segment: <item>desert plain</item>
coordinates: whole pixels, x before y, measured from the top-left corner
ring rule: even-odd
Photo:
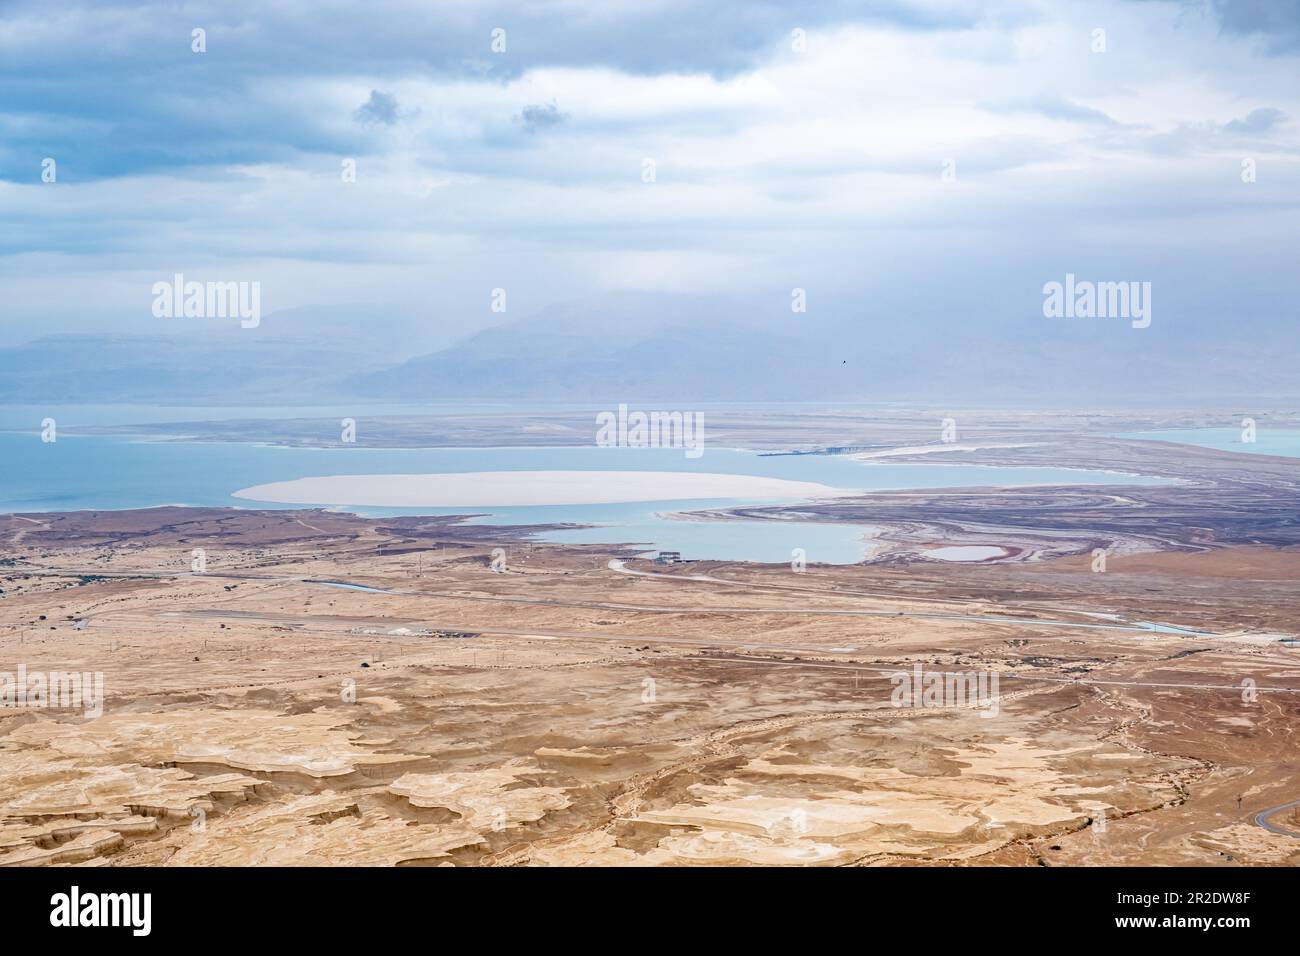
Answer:
[[[0,706],[0,865],[249,865],[505,866],[510,865],[1295,865],[1300,862],[1300,614],[1299,460],[1058,433],[1023,422],[959,449],[940,449],[906,430],[834,452],[1114,467],[1173,478],[1169,485],[880,492],[711,517],[867,521],[884,529],[869,559],[856,565],[778,565],[709,561],[660,566],[637,546],[540,544],[523,528],[482,526],[444,515],[366,518],[338,511],[183,508],[0,515],[0,672],[102,674],[103,697],[92,707]],[[996,700],[897,700],[898,674],[996,674]],[[943,560],[935,552],[956,546],[979,560]]]

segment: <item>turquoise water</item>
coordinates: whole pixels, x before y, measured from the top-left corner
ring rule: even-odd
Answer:
[[[1254,442],[1243,442],[1242,429],[1238,427],[1177,429],[1162,431],[1125,433],[1114,436],[1119,438],[1166,441],[1233,452],[1291,457],[1300,457],[1300,429],[1257,426]]]
[[[793,559],[795,549],[802,549],[805,563],[847,564],[861,561],[867,548],[866,539],[877,530],[867,525],[789,521],[707,521],[668,517],[688,511],[757,503],[716,499],[712,500],[652,502],[572,507],[540,507],[496,510],[487,521],[494,524],[528,523],[544,520],[590,523],[596,527],[546,532],[539,536],[542,540],[576,544],[624,544],[681,552],[685,559],[744,560],[786,564]],[[762,504],[797,504],[797,500],[771,499]]]
[[[61,434],[55,443],[41,442],[38,424],[23,432],[0,433],[0,512],[127,509],[166,505],[281,508],[232,498],[231,492],[257,484],[329,475],[541,470],[621,470],[732,473],[817,482],[834,487],[864,490],[1077,483],[1150,484],[1160,479],[1070,469],[989,467],[965,465],[864,463],[842,456],[778,456],[711,447],[698,459],[687,458],[682,450],[609,448],[380,449],[361,446],[309,449],[240,443],[139,441],[121,437],[85,437]],[[350,509],[366,515],[417,514],[474,514],[476,521],[493,524],[582,523],[597,527],[546,532],[542,539],[573,543],[629,543],[682,552],[684,558],[789,562],[794,548],[803,548],[808,563],[851,563],[862,559],[871,526],[790,521],[691,521],[663,517],[664,513],[782,501],[707,500],[619,504],[493,508]]]

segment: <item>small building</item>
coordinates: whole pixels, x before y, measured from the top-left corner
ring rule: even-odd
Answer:
[[[670,565],[682,562],[681,553],[676,551],[659,551],[655,559],[655,563],[663,565]]]

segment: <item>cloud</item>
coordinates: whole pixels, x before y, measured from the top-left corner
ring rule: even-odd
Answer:
[[[8,228],[0,232],[0,281],[7,295],[0,322],[22,329],[96,325],[102,307],[146,322],[149,283],[173,273],[263,280],[266,310],[329,300],[375,303],[385,329],[406,309],[443,335],[460,334],[494,321],[485,290],[508,286],[512,315],[622,283],[743,291],[770,285],[799,286],[883,313],[961,317],[971,310],[963,280],[978,280],[983,315],[1020,315],[1017,295],[1067,271],[1145,278],[1162,254],[1187,319],[1234,295],[1234,315],[1266,311],[1292,291],[1283,260],[1300,198],[1300,125],[1282,121],[1300,111],[1295,59],[1263,50],[1256,34],[1224,30],[1207,6],[1103,0],[1085,7],[1014,0],[929,0],[881,5],[828,2],[800,5],[722,0],[700,13],[686,0],[613,5],[572,0],[446,2],[391,0],[339,4],[328,17],[306,4],[168,3],[69,0],[66,18],[19,0],[0,23],[0,201]],[[1259,159],[1262,185],[1252,191],[1238,175],[1243,156]],[[58,159],[58,184],[39,181],[44,156]],[[1106,24],[1108,52],[1091,53],[1091,29]],[[207,28],[207,54],[190,53],[193,26]],[[507,52],[492,54],[489,31],[507,29]],[[342,159],[356,159],[355,182],[340,181]],[[643,159],[656,160],[656,182],[642,182]],[[794,27],[807,30],[806,50],[791,48]],[[946,159],[955,161],[955,180],[941,179]]]
[[[1256,134],[1263,134],[1270,131],[1287,118],[1286,114],[1277,108],[1258,108],[1253,110],[1243,119],[1235,119],[1227,123],[1224,127],[1225,131],[1233,133]]]
[[[362,124],[393,125],[382,105],[374,115],[363,105],[363,124],[330,122],[342,107],[345,120],[371,88],[398,95],[403,82],[509,84],[540,70],[607,70],[634,77],[701,75],[721,80],[740,76],[790,52],[791,29],[807,30],[810,49],[841,27],[864,23],[913,35],[973,29],[989,17],[1017,23],[1033,0],[967,0],[883,0],[864,12],[854,0],[810,0],[792,12],[783,0],[661,0],[632,4],[577,3],[572,0],[468,0],[431,5],[425,0],[270,4],[257,0],[68,0],[52,18],[45,0],[0,0],[0,180],[26,181],[31,177],[26,155],[80,154],[75,173],[83,180],[198,165],[282,161],[299,152],[359,153],[370,144]],[[347,83],[348,104],[310,99],[325,85]],[[190,34],[197,25],[207,30],[206,53],[191,52]],[[494,53],[491,31],[505,29],[505,48]]]
[[[1252,141],[1252,148],[1279,155],[1300,156],[1300,144],[1279,141],[1273,134],[1287,120],[1287,113],[1270,107],[1253,109],[1245,117],[1222,124],[1212,121],[1179,124],[1172,129],[1149,135],[1143,140],[1145,147],[1155,153],[1169,156],[1213,153],[1237,149],[1246,137],[1265,137]]]
[[[392,95],[376,90],[371,90],[369,99],[355,111],[354,116],[358,122],[369,123],[376,123],[391,126],[397,122],[398,116],[398,106],[396,98]]]
[[[1019,112],[1037,114],[1048,118],[1115,127],[1119,125],[1114,119],[1102,111],[1081,105],[1058,95],[1046,95],[1035,98],[985,106],[991,111],[1009,113]]]
[[[1273,53],[1286,53],[1300,49],[1300,6],[1290,0],[1212,0],[1212,5],[1218,17],[1222,30],[1229,34],[1255,36],[1263,39],[1267,50]]]
[[[561,112],[554,101],[550,103],[539,105],[530,105],[523,108],[518,118],[531,133],[560,124],[568,118],[568,114]]]

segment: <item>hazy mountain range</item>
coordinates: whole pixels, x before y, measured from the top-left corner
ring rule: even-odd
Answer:
[[[0,401],[7,403],[141,402],[212,404],[423,401],[660,401],[683,407],[692,401],[993,401],[1045,406],[1065,401],[1083,406],[1297,397],[1294,343],[1282,323],[1234,324],[1184,335],[1170,316],[1142,330],[1116,319],[1048,319],[1039,314],[999,321],[927,322],[924,316],[861,317],[850,304],[818,317],[790,311],[788,300],[759,303],[703,296],[622,294],[554,307],[470,335],[445,349],[407,356],[401,335],[385,334],[362,312],[334,307],[269,314],[257,330],[214,324],[179,335],[60,334],[0,350]]]

